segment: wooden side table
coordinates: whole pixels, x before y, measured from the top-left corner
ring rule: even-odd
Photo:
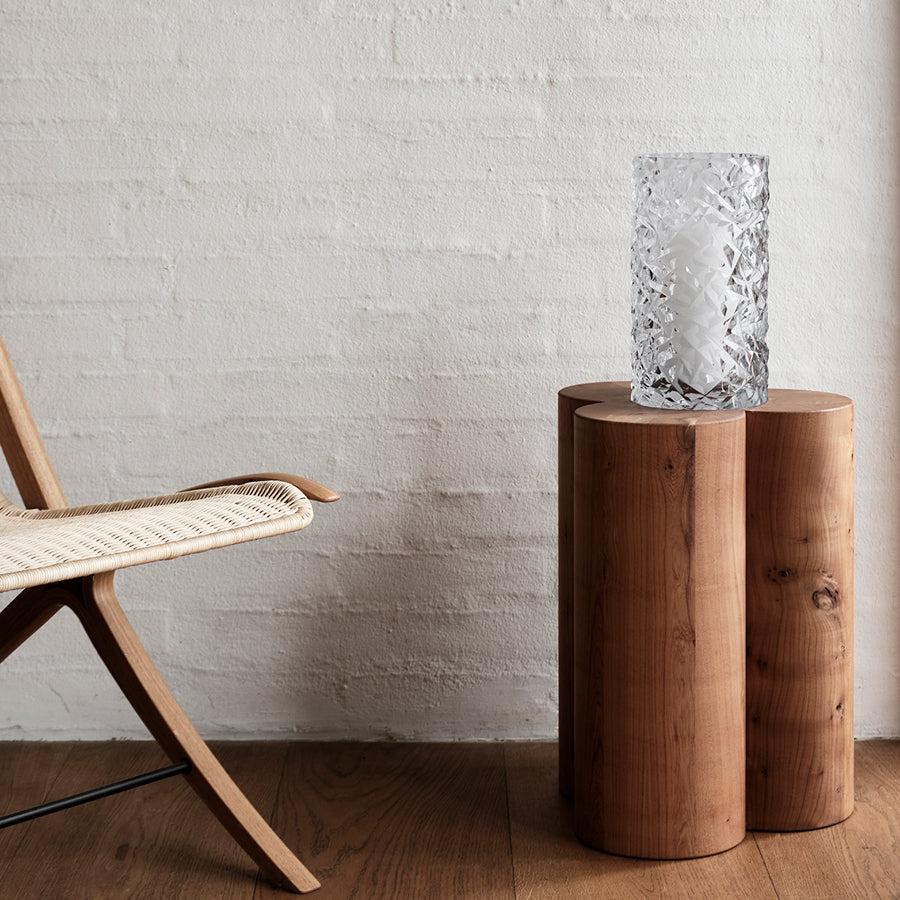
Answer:
[[[576,833],[587,843],[610,852],[643,857],[678,858],[716,853],[738,843],[744,835],[744,809],[752,828],[785,830],[834,824],[852,811],[853,777],[852,756],[852,403],[846,398],[804,391],[771,391],[769,403],[752,411],[686,412],[647,409],[630,403],[627,382],[572,386],[560,392],[560,790],[575,799]]]

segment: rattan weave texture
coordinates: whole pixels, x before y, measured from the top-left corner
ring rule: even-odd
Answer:
[[[170,558],[302,529],[313,520],[311,501],[295,486],[277,481],[258,481],[238,485],[188,491],[137,500],[49,510],[25,510],[0,495],[0,592],[25,588]]]

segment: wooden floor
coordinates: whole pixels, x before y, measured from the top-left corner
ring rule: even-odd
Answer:
[[[510,900],[665,897],[718,900],[900,898],[900,742],[857,743],[856,811],[844,824],[798,834],[752,834],[734,850],[710,858],[677,862],[648,862],[609,856],[583,846],[573,836],[571,806],[557,794],[555,744],[356,744],[266,743],[213,745],[221,760],[256,805],[323,884],[316,900],[460,900]],[[175,778],[0,831],[0,898],[130,899],[275,898],[288,896],[267,884],[180,778]],[[0,812],[11,811],[168,764],[154,744],[112,743],[0,743]]]

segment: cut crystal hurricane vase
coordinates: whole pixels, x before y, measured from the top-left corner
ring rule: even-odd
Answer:
[[[634,159],[634,230],[632,250],[632,401],[645,406],[684,409],[737,409],[761,405],[767,401],[768,351],[766,344],[768,261],[768,157],[755,155],[690,153],[641,156]]]

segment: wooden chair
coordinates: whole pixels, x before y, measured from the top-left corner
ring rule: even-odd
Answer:
[[[167,496],[84,507],[69,507],[28,408],[5,347],[0,338],[0,442],[25,508],[18,507],[0,495],[0,591],[22,590],[0,613],[0,663],[65,605],[76,614],[96,650],[131,704],[174,765],[163,769],[1,818],[0,828],[174,774],[183,774],[202,800],[271,881],[303,893],[319,887],[319,883],[270,828],[218,762],[165,685],[128,622],[112,588],[115,569],[170,558],[304,528],[312,519],[311,501],[337,501],[338,495],[313,481],[282,474],[265,473],[216,481]]]

